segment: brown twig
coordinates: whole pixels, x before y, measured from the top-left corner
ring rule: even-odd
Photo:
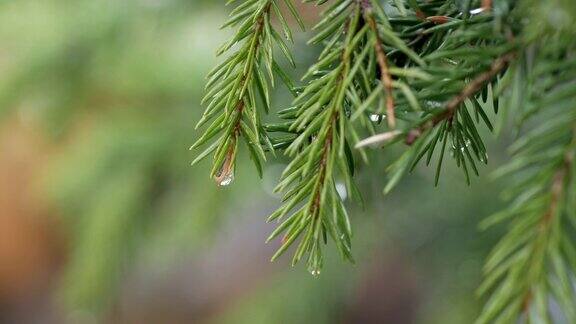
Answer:
[[[515,52],[510,52],[496,59],[492,64],[489,70],[484,72],[471,81],[462,91],[462,92],[455,97],[450,100],[446,105],[446,109],[448,113],[452,115],[459,106],[468,98],[474,95],[482,89],[483,85],[494,78],[498,73],[502,71],[515,56]]]
[[[482,0],[482,8],[486,10],[488,10],[492,9],[492,0]]]
[[[214,179],[217,185],[221,186],[226,185],[226,181],[230,179],[233,175],[234,165],[234,156],[236,136],[234,136],[233,142],[228,149],[225,159],[219,171],[214,175]]]
[[[316,217],[319,213],[321,202],[321,195],[323,188],[326,176],[326,168],[330,151],[332,148],[332,143],[333,139],[332,136],[328,136],[324,145],[321,159],[320,164],[320,168],[318,172],[319,176],[317,190],[316,190],[312,199],[313,203],[310,207],[310,213]],[[338,116],[337,112],[333,115],[332,119],[337,120]],[[328,130],[328,135],[332,130],[332,126],[334,122],[332,122]]]
[[[235,149],[236,143],[240,135],[241,129],[242,114],[245,107],[244,102],[242,97],[239,97],[234,109],[237,111],[237,115],[233,129],[232,127],[231,142],[221,167],[213,177],[217,184],[219,185],[225,182],[231,175],[234,170],[235,160]],[[268,13],[270,11],[272,3],[271,2],[266,5],[263,12],[257,20],[254,32],[255,39],[252,46],[253,46],[256,52],[260,44],[260,34],[262,33],[264,26],[264,13]],[[252,73],[250,68],[243,73],[241,82],[242,84],[241,90],[246,84],[249,80],[249,74]],[[251,64],[249,59],[247,59],[248,64]]]
[[[392,80],[386,54],[380,38],[377,25],[373,13],[371,5],[368,1],[362,1],[362,8],[364,17],[376,38],[375,49],[376,56],[380,70],[381,78],[386,98],[386,115],[389,127],[394,129],[396,125],[396,120],[395,116],[393,90]]]
[[[539,239],[534,243],[532,255],[537,251],[542,248],[539,244],[544,241],[545,242],[554,218],[558,211],[558,204],[566,189],[566,179],[572,177],[571,171],[575,153],[574,150],[574,146],[576,142],[576,126],[573,130],[573,138],[572,142],[569,146],[564,155],[560,169],[555,174],[552,180],[550,189],[551,193],[550,204],[548,208],[542,217],[539,223]],[[533,297],[533,292],[529,286],[522,299],[522,312],[524,313],[528,312],[531,305],[531,301]]]
[[[442,24],[446,23],[450,21],[450,18],[446,16],[429,16],[424,19],[431,22],[432,22],[436,24]]]
[[[444,111],[436,116],[429,122],[423,124],[409,132],[405,142],[409,145],[413,144],[420,136],[425,131],[435,126],[445,120],[451,120],[458,109],[465,100],[473,96],[481,90],[485,84],[492,80],[496,75],[506,68],[512,59],[516,56],[515,52],[508,52],[494,61],[491,66],[490,69],[482,73],[467,84],[461,92],[446,103]]]
[[[316,219],[319,215],[321,204],[321,198],[323,187],[325,186],[326,174],[326,170],[330,153],[333,148],[334,140],[332,133],[333,128],[340,118],[340,111],[337,109],[331,112],[331,115],[328,121],[329,125],[326,134],[327,134],[327,138],[323,146],[321,156],[318,173],[318,181],[315,187],[311,205],[309,207],[310,214]],[[350,52],[346,47],[342,54],[342,63],[344,66],[337,77],[339,84],[340,88],[344,79],[345,73],[349,68],[350,62]],[[361,1],[368,1],[366,0],[361,0],[356,3],[363,9],[364,3]],[[355,32],[352,30],[348,30],[348,32]],[[340,91],[344,91],[342,88]]]

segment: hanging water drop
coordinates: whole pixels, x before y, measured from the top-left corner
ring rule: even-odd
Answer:
[[[335,186],[335,188],[341,200],[343,201],[347,199],[348,195],[347,189],[345,184],[343,183],[337,183]]]
[[[432,109],[440,108],[443,107],[443,103],[438,101],[428,100],[424,102],[426,106],[427,106]]]
[[[450,156],[453,157],[456,155],[457,149],[457,148],[455,144],[452,144],[451,147],[450,152]]]
[[[214,178],[218,186],[228,186],[233,182],[234,178],[234,168],[233,157],[234,153],[232,149],[230,149],[227,154],[225,159],[220,169],[216,174]]]
[[[371,121],[376,122],[381,122],[385,117],[383,115],[379,114],[371,114],[370,117]]]
[[[488,156],[487,153],[483,153],[485,154],[481,156],[480,157],[481,162],[487,164],[488,160]]]
[[[321,272],[320,269],[314,266],[310,266],[308,270],[312,276],[317,277],[319,276]]]
[[[227,186],[231,184],[233,182],[234,178],[234,172],[232,171],[222,177],[218,177],[217,180],[217,184],[220,186]]]

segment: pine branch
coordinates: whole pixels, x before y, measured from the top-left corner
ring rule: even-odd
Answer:
[[[429,120],[425,119],[420,125],[408,131],[405,138],[405,144],[412,145],[424,132],[428,131],[444,121],[451,121],[457,111],[467,99],[472,98],[488,84],[498,74],[507,67],[509,63],[514,57],[515,53],[508,53],[503,56],[496,59],[489,70],[481,74],[469,83],[466,86],[458,95],[454,97],[447,103],[442,111]],[[395,131],[390,131],[383,133],[374,135],[358,143],[355,148],[360,148],[371,145],[378,144],[384,144],[407,132]]]
[[[486,91],[486,86],[492,82],[496,76],[502,72],[515,57],[515,52],[510,52],[495,59],[490,68],[476,77],[465,86],[460,93],[459,93],[447,102],[442,112],[434,116],[430,121],[426,120],[425,122],[409,132],[405,141],[408,145],[412,145],[419,136],[423,133],[443,122],[446,121],[450,124],[458,110],[462,107],[465,101],[476,96],[481,91]]]
[[[478,293],[491,294],[477,323],[513,323],[522,317],[528,322],[550,323],[555,321],[550,306],[552,302],[558,303],[567,322],[576,322],[576,294],[573,288],[573,282],[576,266],[576,243],[574,233],[576,229],[575,168],[574,158],[576,153],[576,112],[574,105],[576,94],[571,88],[576,81],[576,68],[565,66],[564,59],[558,57],[558,53],[570,54],[571,48],[548,48],[540,46],[536,55],[539,60],[548,62],[548,68],[526,70],[526,55],[522,56],[512,72],[516,80],[525,79],[531,86],[528,93],[519,102],[508,102],[509,109],[520,117],[523,124],[536,117],[544,117],[545,123],[533,127],[510,147],[515,154],[513,160],[498,172],[497,176],[508,175],[511,184],[507,194],[515,198],[508,208],[488,218],[481,225],[485,228],[507,221],[511,229],[494,248],[485,265],[486,277]],[[512,94],[523,92],[525,84],[515,83],[511,90]],[[542,87],[546,88],[545,95],[535,95]],[[538,44],[546,44],[545,39]]]
[[[486,220],[485,225],[495,222],[497,218],[508,217],[521,213],[522,218],[513,222],[511,230],[494,249],[486,264],[487,277],[480,289],[481,294],[488,291],[500,280],[499,286],[494,291],[477,323],[490,323],[496,319],[502,322],[512,322],[521,316],[537,321],[550,322],[549,297],[554,296],[557,302],[564,305],[565,315],[571,323],[576,320],[576,313],[569,305],[576,301],[570,278],[574,273],[574,242],[570,242],[570,230],[566,226],[566,212],[575,206],[567,205],[567,194],[572,190],[573,180],[574,156],[576,148],[576,133],[573,132],[571,141],[564,149],[558,160],[552,159],[550,166],[544,169],[545,174],[549,174],[549,186],[539,190],[533,187],[530,190],[539,192],[531,197],[532,201],[521,202],[517,201],[515,208],[505,213],[497,214]],[[568,262],[573,262],[571,267]]]
[[[374,45],[377,59],[380,70],[380,75],[385,93],[386,103],[386,115],[389,127],[394,129],[396,126],[396,121],[394,107],[394,101],[392,77],[390,73],[388,62],[385,51],[383,47],[383,42],[380,36],[370,0],[363,0],[361,2],[364,18],[367,22],[375,38],[375,43]]]
[[[333,3],[327,10],[322,21],[313,28],[319,32],[310,42],[316,43],[325,41],[326,46],[317,63],[311,67],[305,77],[315,77],[301,92],[295,102],[295,106],[279,113],[290,122],[286,124],[267,125],[269,131],[290,133],[285,152],[293,158],[283,175],[277,190],[285,192],[285,205],[271,215],[270,220],[283,219],[295,207],[306,200],[303,206],[285,219],[269,239],[273,239],[285,231],[283,244],[273,259],[282,254],[298,237],[302,236],[292,262],[296,263],[305,253],[309,253],[308,265],[311,272],[318,273],[322,264],[321,239],[331,235],[343,257],[351,261],[350,246],[351,229],[345,207],[335,187],[338,179],[342,178],[349,193],[354,197],[360,197],[352,179],[356,166],[348,143],[358,141],[360,136],[350,120],[361,120],[361,126],[371,130],[375,122],[364,110],[378,98],[384,99],[389,103],[386,117],[394,121],[394,94],[391,88],[394,84],[392,79],[390,66],[385,60],[381,34],[399,51],[418,64],[424,63],[392,30],[382,9],[377,2],[364,0],[341,0]],[[406,69],[396,69],[399,78],[426,78],[424,74],[409,69],[409,64]],[[377,70],[380,70],[382,81],[377,82]]]
[[[259,100],[267,113],[270,103],[269,88],[274,85],[274,75],[278,74],[286,80],[285,74],[273,57],[273,47],[277,46],[293,66],[295,62],[284,41],[271,24],[271,18],[273,11],[281,24],[283,33],[288,40],[292,42],[292,34],[276,0],[246,0],[233,10],[224,27],[238,27],[238,32],[217,51],[219,55],[227,52],[236,45],[238,49],[208,74],[207,93],[203,101],[209,102],[205,112],[198,124],[197,128],[212,120],[212,122],[201,137],[192,145],[191,149],[199,147],[210,141],[215,137],[220,136],[192,162],[193,165],[215,151],[211,175],[219,185],[229,185],[233,179],[239,138],[243,139],[260,174],[262,173],[262,164],[267,159],[261,143],[274,153],[274,148],[262,126]],[[299,22],[301,21],[290,0],[284,0],[285,3]],[[267,78],[262,71],[267,71]],[[285,81],[291,89],[290,82]]]
[[[446,104],[446,118],[451,118],[456,110],[463,104],[465,100],[474,96],[486,86],[491,81],[508,66],[508,63],[514,58],[515,54],[511,52],[496,59],[492,64],[489,70],[481,74],[468,83],[461,92]]]
[[[283,193],[283,205],[268,218],[280,222],[268,240],[282,236],[282,245],[272,259],[276,259],[294,245],[293,265],[306,256],[309,272],[319,274],[323,261],[322,245],[331,237],[343,258],[351,260],[351,225],[344,203],[335,187],[342,180],[348,193],[359,199],[353,180],[357,163],[348,144],[353,143],[365,161],[369,160],[363,149],[368,146],[384,146],[404,140],[408,149],[390,168],[390,179],[383,190],[387,193],[425,158],[427,166],[436,157],[435,184],[439,182],[444,159],[449,151],[470,185],[470,172],[479,175],[478,163],[487,163],[487,150],[478,128],[483,123],[491,132],[495,128],[486,111],[490,107],[497,113],[504,106],[504,117],[511,116],[518,127],[537,116],[547,122],[533,127],[513,145],[514,159],[504,170],[515,175],[509,194],[516,198],[509,208],[487,219],[484,228],[507,220],[511,225],[510,231],[495,248],[486,264],[486,279],[479,291],[491,295],[477,323],[512,323],[521,318],[544,323],[551,321],[549,300],[560,303],[569,321],[576,321],[575,298],[572,283],[576,266],[576,245],[573,238],[576,228],[576,182],[574,172],[576,110],[571,106],[576,97],[573,87],[576,81],[573,37],[566,36],[572,25],[566,22],[543,27],[524,17],[535,1],[527,0],[518,6],[514,0],[496,4],[491,1],[394,1],[395,10],[384,11],[377,0],[336,0],[329,5],[310,43],[324,45],[324,51],[302,79],[310,80],[305,86],[292,89],[298,94],[292,106],[278,113],[283,122],[261,126],[259,117],[254,117],[255,92],[259,92],[261,101],[267,103],[267,82],[257,82],[258,89],[243,97],[226,98],[239,105],[223,105],[238,114],[231,120],[227,113],[219,123],[231,130],[224,144],[216,142],[216,180],[233,171],[237,138],[248,137],[262,152],[252,149],[258,165],[263,161],[262,142],[271,151],[278,148],[291,158],[276,189]],[[240,77],[231,79],[244,87],[258,71],[258,65],[246,64]],[[245,59],[258,61],[260,41],[252,41],[256,46],[235,63],[245,63]],[[272,72],[281,74],[270,55],[264,58],[272,81]],[[266,18],[255,27],[256,34],[267,34]],[[260,4],[274,2],[252,0]],[[379,125],[385,117],[388,125]],[[270,6],[258,12],[270,11]],[[242,116],[254,118],[243,121]]]
[[[284,232],[283,244],[271,260],[274,260],[284,253],[298,237],[302,236],[292,260],[293,266],[308,252],[308,269],[314,276],[320,273],[323,261],[321,246],[329,234],[335,242],[344,257],[352,260],[350,253],[351,233],[347,214],[336,189],[337,168],[345,178],[349,188],[351,188],[351,171],[343,161],[346,150],[346,141],[345,100],[355,74],[359,68],[358,64],[352,65],[353,61],[361,62],[362,58],[353,54],[360,44],[360,40],[366,31],[366,27],[359,27],[360,11],[357,4],[350,4],[350,15],[343,27],[344,33],[334,32],[336,38],[343,34],[345,39],[341,44],[333,47],[325,56],[330,58],[336,65],[333,70],[312,80],[295,101],[298,113],[288,129],[301,132],[285,151],[294,158],[283,174],[281,181],[276,190],[281,191],[288,190],[284,196],[285,205],[269,217],[269,221],[282,219],[298,205],[304,204],[289,215],[269,237],[268,242]],[[332,216],[328,216],[328,211],[332,211]]]
[[[476,161],[487,163],[486,149],[476,125],[481,120],[491,131],[493,127],[485,111],[486,104],[481,102],[478,97],[481,93],[484,100],[488,99],[489,87],[497,82],[499,76],[503,75],[514,57],[515,49],[519,46],[518,42],[507,40],[507,37],[494,35],[491,44],[483,44],[484,35],[476,34],[474,38],[467,37],[466,42],[462,42],[463,36],[469,28],[482,28],[493,23],[487,14],[469,18],[468,27],[456,27],[452,30],[444,28],[460,24],[461,20],[457,19],[458,14],[448,14],[453,16],[447,16],[445,11],[438,11],[425,19],[440,24],[421,32],[442,35],[442,42],[433,45],[440,47],[423,58],[430,64],[419,68],[428,78],[413,80],[405,85],[405,92],[413,93],[412,99],[413,103],[408,105],[413,109],[414,118],[405,123],[402,129],[390,131],[375,135],[357,143],[356,148],[376,145],[385,146],[396,142],[402,138],[412,147],[391,167],[390,181],[385,188],[385,192],[389,192],[405,174],[413,170],[425,155],[427,166],[431,161],[434,153],[438,147],[440,151],[436,169],[435,183],[438,184],[448,142],[452,142],[451,154],[462,169],[468,184],[470,184],[470,171],[479,174]],[[491,100],[495,109],[498,107],[497,100],[498,93],[493,92]],[[474,56],[466,47],[478,52],[485,52],[485,56]],[[487,57],[492,59],[488,65]],[[423,111],[417,107],[425,107]]]

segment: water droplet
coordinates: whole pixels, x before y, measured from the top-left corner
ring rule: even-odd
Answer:
[[[425,103],[429,108],[439,108],[443,107],[443,103],[438,101],[426,100]]]
[[[337,183],[335,186],[337,192],[339,196],[342,201],[346,200],[348,195],[347,190],[345,184],[341,183]]]
[[[471,143],[470,139],[466,139],[465,141],[465,145],[466,147],[470,147]]]
[[[312,266],[308,268],[309,271],[312,276],[317,277],[320,275],[321,271],[320,269],[314,266]]]
[[[228,186],[233,182],[234,178],[234,165],[232,156],[234,156],[230,150],[223,164],[218,172],[214,178],[218,186]]]
[[[379,122],[383,120],[386,117],[380,114],[371,114],[370,117],[371,121],[375,122]]]
[[[227,186],[231,184],[233,182],[234,178],[234,173],[235,172],[231,171],[229,173],[223,176],[218,177],[217,180],[217,184],[220,186]]]

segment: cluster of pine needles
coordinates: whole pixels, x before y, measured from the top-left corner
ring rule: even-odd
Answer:
[[[316,33],[308,43],[323,47],[317,60],[303,77],[304,84],[298,87],[290,78],[285,66],[295,66],[295,60],[289,47],[293,41],[292,20],[305,29],[293,0],[231,0],[238,3],[224,26],[235,28],[236,32],[217,52],[226,58],[208,74],[205,100],[207,107],[198,125],[206,130],[191,148],[205,147],[193,163],[213,155],[211,175],[219,185],[229,185],[233,181],[238,150],[247,149],[260,175],[268,155],[282,154],[290,159],[276,188],[283,195],[282,204],[267,220],[279,222],[269,241],[281,237],[282,245],[272,259],[278,258],[294,245],[292,265],[305,258],[310,272],[318,276],[323,264],[323,247],[331,238],[343,258],[353,262],[351,220],[337,189],[337,183],[343,183],[353,199],[361,201],[360,191],[353,182],[359,160],[369,161],[367,149],[385,149],[391,145],[403,145],[404,153],[388,167],[389,178],[383,189],[386,194],[419,164],[433,165],[436,183],[440,180],[444,159],[450,155],[461,170],[467,183],[489,161],[482,128],[498,133],[506,125],[514,125],[517,140],[511,147],[512,161],[498,171],[498,176],[507,176],[510,184],[505,194],[511,201],[508,208],[488,218],[480,225],[484,228],[505,222],[510,229],[490,254],[485,265],[485,280],[478,291],[487,301],[477,323],[515,323],[520,319],[530,323],[547,323],[564,319],[576,324],[575,274],[576,270],[576,188],[574,155],[576,148],[576,4],[569,0],[536,1],[530,0],[479,1],[475,0],[335,0],[303,1],[325,6],[322,18],[312,29]],[[295,97],[292,106],[279,110],[272,109],[270,91],[280,81]],[[276,113],[280,122],[264,123],[262,115]],[[553,313],[551,305],[559,305],[560,311]]]

